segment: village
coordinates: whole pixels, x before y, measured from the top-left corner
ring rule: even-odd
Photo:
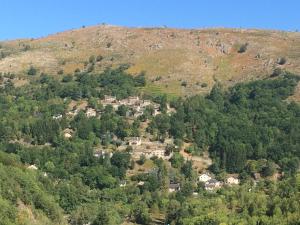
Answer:
[[[175,152],[167,150],[171,146],[173,146],[173,150],[180,153],[185,161],[191,161],[193,165],[193,169],[197,174],[197,184],[203,188],[206,192],[214,192],[224,187],[229,187],[238,186],[240,183],[239,174],[227,174],[221,179],[209,171],[209,166],[213,163],[207,151],[200,156],[196,156],[189,153],[186,150],[191,143],[185,143],[185,145],[180,148],[174,144],[174,140],[169,137],[162,142],[157,140],[153,140],[151,136],[145,129],[149,124],[145,121],[140,136],[127,137],[123,140],[118,139],[114,135],[113,140],[121,142],[117,147],[109,148],[104,148],[101,145],[94,148],[94,157],[99,158],[112,157],[115,151],[125,151],[130,153],[132,159],[137,163],[142,157],[149,162],[156,158],[162,159],[171,167],[170,160]],[[126,106],[128,109],[125,116],[127,119],[132,121],[143,115],[148,106],[153,109],[153,116],[161,115],[160,105],[150,100],[141,99],[137,96],[131,96],[125,99],[119,100],[114,96],[105,95],[103,99],[99,101],[103,107],[111,106],[116,112],[120,106]],[[60,114],[51,116],[53,120],[60,120],[64,117],[70,118],[74,118],[79,112],[83,112],[88,119],[93,117],[100,118],[103,111],[89,106],[87,102],[83,102],[77,103],[71,102],[69,109],[64,115]],[[138,169],[128,171],[128,177],[142,173],[148,174],[157,172],[154,168],[143,166],[138,166]],[[168,193],[174,193],[181,190],[181,182],[170,181],[168,185]],[[63,129],[63,137],[66,139],[72,139],[76,132],[70,128]],[[256,173],[253,177],[254,185],[261,179],[260,174]],[[119,185],[121,187],[126,187],[129,180],[120,180]],[[167,104],[167,114],[170,115],[176,111]],[[27,169],[38,170],[37,165],[29,165]],[[144,185],[144,181],[140,181],[135,182],[136,186],[141,187]],[[195,191],[193,195],[199,195]],[[46,172],[43,176],[47,176]]]
[[[105,95],[103,100],[100,101],[101,105],[105,108],[108,104],[112,106],[114,110],[116,110],[121,106],[123,105],[129,108],[129,110],[126,115],[126,117],[131,117],[136,118],[142,115],[143,115],[145,109],[149,106],[153,107],[154,111],[154,116],[159,114],[160,113],[159,108],[159,104],[153,102],[149,100],[142,100],[137,96],[131,96],[125,99],[119,100],[114,96],[111,96]],[[100,117],[101,115],[101,111],[88,106],[86,102],[85,104],[77,105],[76,104],[71,106],[72,109],[68,112],[65,114],[69,117],[72,117],[76,116],[79,112],[80,111],[84,111],[86,115],[88,118],[93,117]],[[60,119],[64,115],[60,114],[59,115],[55,115],[54,114],[53,119]],[[171,112],[171,110],[168,111]]]
[[[185,161],[192,161],[194,170],[197,174],[197,183],[205,190],[209,192],[216,191],[223,187],[230,187],[240,185],[239,174],[226,174],[226,176],[221,179],[219,178],[209,171],[209,166],[213,163],[207,151],[201,156],[190,154],[186,150],[191,143],[184,143],[185,145],[180,148],[174,144],[174,140],[170,137],[166,138],[163,142],[156,140],[146,131],[146,127],[149,125],[147,121],[142,123],[141,133],[140,136],[135,136],[127,137],[123,140],[118,139],[116,136],[111,136],[114,141],[119,143],[118,146],[110,148],[104,148],[101,145],[94,148],[94,156],[98,158],[101,157],[112,157],[115,151],[126,151],[130,153],[132,159],[138,162],[142,157],[149,161],[155,158],[159,158],[164,160],[171,168],[170,160],[175,152],[167,150],[170,146],[182,155]],[[127,109],[125,117],[128,121],[134,121],[144,114],[145,110],[150,107],[153,111],[152,117],[161,114],[160,108],[160,104],[146,99],[142,99],[138,96],[130,96],[124,99],[118,100],[115,96],[105,95],[104,98],[98,101],[102,107],[101,111],[97,108],[90,106],[87,101],[76,102],[74,101],[70,102],[68,111],[63,114],[53,115],[51,119],[60,120],[65,117],[72,119],[81,112],[83,112],[87,118],[101,118],[101,116],[105,107],[110,106],[114,111],[118,110],[120,106],[126,106]],[[181,190],[181,186],[180,182],[170,181],[168,188],[170,193]],[[76,132],[70,128],[63,129],[63,137],[66,139],[72,139]],[[147,168],[139,167],[139,171],[129,171],[129,176],[144,172],[148,173],[153,172],[153,168]],[[177,111],[168,104],[166,113],[169,115]],[[254,185],[261,179],[260,174],[255,173],[253,176]],[[125,187],[128,183],[123,179],[120,183],[120,187]],[[136,185],[139,186],[143,186],[143,181],[139,181]],[[36,169],[33,164],[32,169]]]
[[[155,158],[160,158],[168,162],[172,156],[173,152],[166,151],[167,147],[172,145],[178,148],[173,142],[171,138],[165,140],[163,143],[159,141],[152,141],[149,135],[145,135],[142,137],[127,137],[116,150],[121,151],[126,151],[129,146],[132,159],[136,160],[136,161],[143,157],[148,160]],[[133,119],[142,116],[147,107],[152,107],[154,111],[153,116],[160,115],[160,105],[149,100],[145,100],[141,99],[137,96],[131,96],[125,99],[119,100],[114,96],[105,95],[103,99],[99,101],[103,107],[110,105],[114,110],[118,110],[119,107],[123,105],[129,108],[126,114],[126,118]],[[201,161],[206,161],[201,157],[194,157],[189,155],[183,151],[179,152],[184,156],[185,160],[192,160],[196,165],[200,163],[201,163],[200,169],[196,166],[194,168],[199,174],[197,180],[198,183],[203,185],[204,189],[207,191],[215,191],[226,185],[227,186],[239,185],[240,182],[237,175],[228,175],[224,181],[217,180],[213,174],[209,173],[206,169],[211,163],[210,161],[207,166]],[[100,118],[102,112],[94,108],[89,107],[87,103],[82,104],[75,104],[71,105],[71,109],[66,114],[67,117],[72,118],[76,116],[80,111],[84,112],[87,118],[96,117]],[[95,148],[94,156],[98,158],[101,157],[112,157],[114,153],[111,149],[104,149],[100,147]],[[170,182],[168,189],[169,193],[180,191],[181,187],[179,182]],[[68,128],[63,131],[63,136],[67,139],[73,138],[74,130]],[[167,113],[170,114],[176,111],[167,104]],[[58,120],[62,119],[64,115],[60,114],[52,117],[53,119]],[[120,183],[120,187],[125,187],[127,184],[125,180],[121,180]],[[136,184],[141,187],[145,182],[141,181]],[[31,165],[31,169],[37,169],[37,168]],[[209,159],[209,156],[205,157]]]

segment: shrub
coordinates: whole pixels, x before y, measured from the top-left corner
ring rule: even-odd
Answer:
[[[190,146],[185,149],[184,150],[185,152],[190,154],[194,152],[194,146]]]
[[[287,61],[285,57],[281,57],[277,59],[277,63],[280,65],[284,65],[286,62]]]
[[[6,56],[4,52],[1,51],[0,54],[0,59],[5,58],[5,56]]]
[[[238,50],[238,53],[242,53],[246,52],[248,45],[248,43],[244,43],[246,44],[242,44]]]
[[[66,82],[64,83],[72,81],[73,77],[71,75],[67,75],[62,78],[62,82]]]
[[[61,65],[65,65],[66,64],[66,60],[63,59],[59,61],[60,66]]]
[[[141,155],[138,161],[136,162],[140,165],[142,165],[146,162],[146,158],[145,155]]]
[[[206,83],[202,83],[201,86],[203,88],[207,87],[209,85]]]
[[[271,73],[271,77],[275,77],[281,75],[282,73],[282,69],[280,68],[275,68],[272,74]]]
[[[89,73],[93,71],[94,69],[94,65],[92,64],[88,66],[87,71]]]
[[[181,84],[181,86],[186,87],[187,86],[187,82],[186,81],[182,81]]]
[[[28,45],[24,45],[22,50],[25,51],[31,50],[29,49],[31,48],[30,45],[26,44]]]
[[[31,66],[30,67],[27,72],[28,75],[33,75],[31,76],[36,75],[37,71],[37,69],[35,67]]]
[[[99,55],[96,57],[96,61],[99,62],[103,60],[103,56]]]
[[[62,75],[64,72],[62,69],[57,72],[58,75]]]
[[[145,73],[144,72],[140,73],[138,76],[137,75],[134,79],[136,86],[140,86],[142,87],[146,85],[146,82]]]
[[[162,79],[162,77],[161,76],[157,76],[155,79],[155,81],[158,81]]]
[[[89,57],[89,63],[94,63],[95,61],[95,56],[93,55]]]
[[[52,78],[48,75],[44,73],[41,73],[40,76],[40,83],[42,84],[49,83],[49,82],[51,79]]]

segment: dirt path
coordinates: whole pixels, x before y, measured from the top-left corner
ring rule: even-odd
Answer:
[[[209,158],[209,154],[206,150],[203,154],[203,156],[194,156],[184,151],[185,148],[191,145],[188,143],[184,143],[184,144],[180,152],[180,153],[184,158],[186,160],[190,160],[193,162],[193,166],[196,171],[199,172],[200,172],[208,168],[212,163],[212,161],[210,157]]]

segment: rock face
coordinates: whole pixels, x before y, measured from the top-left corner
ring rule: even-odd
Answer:
[[[224,29],[207,29],[203,30],[191,29],[147,28],[130,28],[106,25],[102,25],[63,32],[37,39],[14,40],[1,43],[0,54],[0,72],[10,72],[20,75],[25,74],[31,64],[40,72],[56,75],[62,71],[66,74],[73,73],[75,69],[101,71],[108,66],[116,66],[122,64],[130,64],[129,72],[133,74],[145,71],[151,87],[145,91],[155,90],[175,95],[188,95],[208,92],[216,81],[222,82],[226,85],[232,85],[237,82],[263,78],[270,75],[275,68],[279,67],[300,74],[300,33],[258,30]],[[92,55],[100,59],[94,62],[93,68],[90,66],[89,59]],[[247,43],[246,52],[238,53],[239,49]],[[278,58],[283,58],[287,61],[278,65]],[[184,80],[186,85],[181,85]],[[160,79],[155,80],[158,76]]]

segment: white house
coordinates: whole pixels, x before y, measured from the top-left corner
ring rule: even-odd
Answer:
[[[53,119],[57,120],[62,118],[63,117],[62,114],[60,114],[52,116]]]
[[[122,182],[121,180],[119,185],[120,187],[124,187],[128,184],[127,183],[124,179]]]
[[[238,185],[239,183],[239,179],[232,176],[231,176],[226,179],[226,183],[230,185]]]
[[[170,193],[175,192],[180,190],[180,184],[178,183],[170,183],[169,186],[169,191]]]
[[[198,178],[199,183],[200,182],[204,182],[204,183],[212,179],[212,177],[206,173],[201,174]]]
[[[94,153],[94,157],[98,158],[102,157],[104,159],[106,157],[108,157],[110,158],[114,155],[113,154],[112,152],[108,152],[104,150],[98,150]]]
[[[139,186],[143,186],[144,185],[144,181],[140,181],[136,184]]]
[[[64,133],[64,137],[67,139],[71,138],[72,136],[72,134],[68,133]]]

